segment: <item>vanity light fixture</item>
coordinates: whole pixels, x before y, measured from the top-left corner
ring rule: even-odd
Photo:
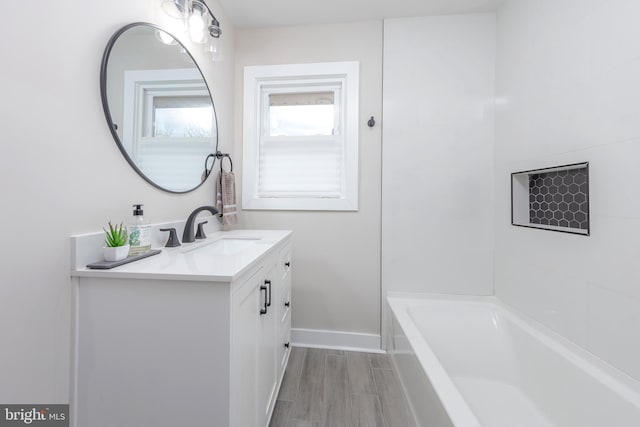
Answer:
[[[162,0],[161,7],[165,13],[173,18],[181,20],[187,33],[193,42],[202,44],[215,43],[222,33],[219,22],[205,3],[201,0]]]

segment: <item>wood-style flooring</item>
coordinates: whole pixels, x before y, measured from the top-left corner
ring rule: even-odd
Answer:
[[[366,426],[377,427],[415,427],[398,379],[392,369],[389,355],[365,353],[293,347],[271,421],[270,427],[357,427]]]

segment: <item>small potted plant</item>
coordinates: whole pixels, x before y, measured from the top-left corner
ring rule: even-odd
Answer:
[[[105,241],[106,247],[103,248],[103,254],[106,261],[118,261],[124,259],[128,256],[129,248],[129,243],[126,228],[121,224],[114,227],[109,221],[109,230],[104,229],[106,236]]]

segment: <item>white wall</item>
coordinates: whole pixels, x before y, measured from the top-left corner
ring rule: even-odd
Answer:
[[[370,129],[365,125],[370,116],[375,116],[380,124],[382,79],[382,22],[362,22],[348,24],[274,28],[238,31],[236,47],[236,154],[242,151],[242,86],[243,66],[343,61],[360,61],[359,212],[242,211],[239,224],[244,228],[290,229],[294,231],[293,242],[294,283],[293,288],[293,328],[352,332],[378,335],[380,331],[380,154],[381,136],[380,125]],[[236,166],[237,188],[241,187],[241,161],[239,155]]]
[[[537,0],[510,0],[498,12],[496,150],[496,214],[496,293],[501,299],[560,333],[635,378],[640,379],[640,204],[635,190],[640,162],[640,29],[636,21],[640,13],[640,2],[629,0]],[[509,176],[510,172],[579,162],[590,161],[591,237],[586,237],[510,226]]]
[[[493,180],[495,14],[475,14],[386,20],[384,26],[384,98],[382,232],[382,277],[383,291],[487,295],[493,292]]]
[[[109,221],[128,220],[134,203],[145,203],[145,216],[153,222],[185,219],[193,207],[213,201],[213,183],[209,182],[195,192],[185,195],[173,195],[154,189],[134,172],[120,153],[109,132],[101,106],[99,86],[100,61],[105,45],[115,30],[130,22],[148,21],[164,25],[164,19],[157,0],[93,2],[90,7],[68,0],[41,2],[34,8],[13,1],[3,4],[4,21],[1,28],[0,57],[5,58],[0,83],[3,151],[0,157],[0,180],[3,189],[0,221],[3,225],[3,247],[0,254],[0,334],[2,341],[0,356],[0,403],[68,403],[70,332],[70,235],[98,230]],[[233,78],[233,27],[214,1],[209,1],[224,30],[225,62],[203,66],[218,110],[221,149],[232,150]]]

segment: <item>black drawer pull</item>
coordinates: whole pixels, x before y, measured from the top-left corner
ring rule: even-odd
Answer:
[[[286,301],[284,304],[285,307],[290,307],[290,301]]]
[[[291,347],[290,346],[290,342],[286,342],[285,344],[284,342],[284,347],[287,348]]]
[[[268,302],[266,303],[266,307],[270,307],[271,305],[272,299],[271,294],[272,296],[271,281],[269,280],[265,280],[265,285],[268,285]]]
[[[289,266],[291,265],[289,261],[287,261],[287,263],[286,261],[284,265],[287,267],[291,267]]]
[[[267,313],[267,306],[268,308],[267,301],[267,286],[263,285],[260,286],[260,292],[265,291],[264,300],[264,307],[260,309],[260,315],[263,315]]]

